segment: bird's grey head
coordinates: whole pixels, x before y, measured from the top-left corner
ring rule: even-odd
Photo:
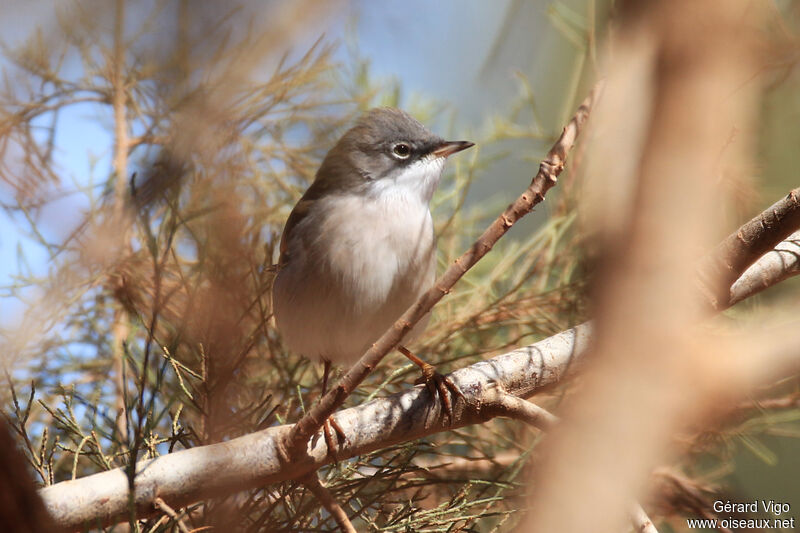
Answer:
[[[382,107],[370,110],[362,116],[354,127],[347,131],[326,156],[311,187],[321,193],[350,193],[379,194],[394,187],[406,188],[418,192],[423,200],[429,201],[437,185],[447,156],[474,145],[469,141],[446,141],[430,132],[425,126],[405,112],[394,108]]]

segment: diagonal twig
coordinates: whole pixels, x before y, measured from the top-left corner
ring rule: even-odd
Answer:
[[[582,325],[539,342],[458,370],[449,376],[468,398],[469,405],[487,405],[479,410],[467,407],[460,402],[454,406],[454,420],[445,426],[442,406],[423,384],[403,392],[340,411],[337,420],[349,437],[336,452],[341,460],[450,429],[485,422],[504,413],[493,404],[496,387],[512,395],[529,396],[541,388],[558,382],[584,352],[590,336],[590,326]],[[307,456],[288,465],[279,460],[279,444],[292,430],[284,424],[223,442],[182,450],[137,464],[134,491],[130,495],[137,509],[138,518],[155,514],[154,497],[160,497],[178,508],[208,497],[227,494],[285,480],[299,478],[332,461],[323,438],[312,438]],[[114,469],[71,481],[64,481],[40,491],[47,508],[61,527],[76,529],[90,525],[113,524],[126,516],[129,503],[128,480],[123,469]]]
[[[157,496],[154,501],[154,506],[162,511],[174,521],[177,525],[181,533],[190,533],[190,531],[183,521],[180,514],[178,513],[161,498]]]
[[[346,513],[327,488],[321,482],[316,472],[311,472],[299,479],[317,498],[323,506],[331,515],[334,519],[342,532],[349,533],[356,533],[356,529],[353,526]]]

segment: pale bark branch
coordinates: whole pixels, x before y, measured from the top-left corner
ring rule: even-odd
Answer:
[[[522,409],[519,402],[543,388],[557,383],[580,362],[590,340],[591,325],[583,324],[536,343],[455,371],[449,376],[465,394],[467,401],[456,403],[453,423],[447,425],[441,404],[421,385],[407,391],[341,411],[334,416],[349,438],[336,453],[341,460],[429,435],[515,413],[542,428],[550,427],[552,419],[535,407]],[[228,441],[181,451],[138,463],[134,497],[138,517],[153,515],[155,498],[160,497],[180,507],[204,498],[296,478],[327,464],[330,460],[324,440],[319,435],[311,440],[308,457],[288,465],[282,464],[278,455],[278,443],[288,435],[292,427],[283,425]],[[74,480],[57,483],[40,491],[46,506],[58,524],[65,528],[75,528],[85,524],[112,523],[124,517],[128,508],[128,482],[124,470],[117,469]],[[502,390],[505,401],[498,402],[498,390]]]
[[[542,201],[546,192],[556,184],[557,177],[563,169],[567,155],[588,118],[592,106],[601,92],[602,83],[598,83],[581,105],[541,164],[529,187],[494,221],[465,253],[460,256],[419,300],[400,317],[395,323],[361,358],[344,376],[294,427],[287,440],[288,450],[291,455],[302,455],[310,438],[378,364],[387,353],[397,346],[418,321],[422,319],[451,289],[458,280],[487,253],[491,250],[495,243],[522,217],[531,211],[533,207]]]
[[[578,359],[586,348],[590,333],[589,325],[581,325],[542,341],[458,370],[449,376],[466,396],[467,402],[456,402],[452,424],[437,399],[422,385],[407,391],[338,412],[335,417],[349,438],[337,451],[338,458],[344,459],[447,430],[487,421],[503,414],[503,409],[492,409],[498,389],[515,396],[530,396],[537,390],[559,381]],[[307,456],[286,466],[279,458],[278,443],[288,435],[292,427],[284,425],[223,442],[181,451],[138,463],[133,498],[139,517],[152,516],[155,498],[159,497],[178,508],[201,499],[300,477],[328,463],[330,458],[323,438],[318,434],[310,442]],[[41,490],[46,507],[63,528],[78,528],[84,525],[111,524],[125,517],[128,511],[128,478],[122,468],[60,483]]]
[[[157,498],[181,506],[203,498],[295,478],[314,471],[330,460],[323,440],[317,436],[308,443],[307,454],[287,466],[278,459],[278,448],[292,433],[295,441],[317,433],[318,423],[336,409],[385,354],[400,341],[409,328],[435,304],[464,273],[482,257],[516,220],[529,211],[554,184],[567,153],[584,123],[596,95],[596,88],[565,130],[541,167],[530,188],[500,216],[468,252],[458,259],[437,283],[366,355],[332,392],[297,425],[272,428],[223,443],[199,447],[138,463],[134,498],[139,516],[153,515]],[[334,416],[349,437],[338,452],[340,458],[351,457],[446,430],[486,421],[497,416],[514,416],[540,427],[550,427],[553,416],[520,399],[559,381],[583,353],[590,337],[591,325],[583,324],[542,341],[454,372],[450,377],[465,394],[468,403],[457,402],[453,424],[444,424],[440,403],[421,387],[342,411]],[[74,528],[85,524],[112,523],[125,516],[128,509],[128,480],[123,469],[119,469],[59,483],[41,491],[47,507],[61,526]],[[783,244],[756,262],[730,290],[732,304],[779,282],[797,271],[798,246],[795,242]],[[765,242],[773,243],[788,223],[784,217],[781,223],[773,226],[762,224],[762,233],[749,232],[747,224],[734,235],[759,235],[749,240],[737,240],[745,249],[729,246],[730,253],[749,259],[725,260],[726,265],[749,263],[760,254]],[[775,210],[773,206],[753,220],[764,220]],[[776,260],[774,253],[781,268],[768,266]],[[505,391],[499,404],[497,390]],[[783,203],[797,197],[790,194]],[[758,276],[758,283],[747,280]]]
[[[636,531],[639,533],[659,533],[645,511],[639,504],[634,504],[631,514],[631,518]]]

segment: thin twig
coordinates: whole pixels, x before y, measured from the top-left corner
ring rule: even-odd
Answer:
[[[531,402],[519,397],[497,390],[496,397],[489,405],[483,405],[482,409],[488,408],[497,410],[498,416],[503,416],[524,422],[540,429],[545,430],[552,428],[558,421],[557,417],[545,409]]]
[[[187,526],[183,522],[181,516],[160,497],[156,497],[154,501],[154,506],[162,511],[170,517],[175,522],[182,533],[191,533]]]
[[[288,465],[279,460],[279,445],[290,433],[292,426],[278,426],[220,443],[200,446],[139,462],[136,466],[136,481],[132,496],[141,517],[146,516],[156,494],[178,506],[183,506],[207,497],[226,494],[302,476],[332,461],[323,438],[313,439],[307,456]],[[446,430],[484,422],[502,414],[501,410],[468,408],[461,402],[454,406],[454,421],[445,427],[443,407],[423,384],[409,390],[338,412],[335,418],[349,437],[336,453],[341,460]],[[460,369],[449,376],[468,398],[469,405],[492,404],[496,387],[515,395],[528,396],[540,388],[559,381],[585,350],[590,332],[589,326],[582,325],[533,345]],[[46,505],[61,526],[71,529],[99,523],[111,524],[124,517],[128,507],[128,480],[124,469],[114,469],[43,489],[41,493]]]
[[[516,396],[525,397],[564,378],[584,354],[591,334],[590,325],[583,324],[532,345],[463,368],[448,375],[464,393],[470,406],[488,406],[479,410],[456,404],[452,426],[443,425],[442,404],[422,385],[395,395],[375,400],[337,413],[337,420],[349,437],[336,453],[341,460],[443,431],[488,421],[496,416],[507,416],[508,407],[497,408],[497,388]],[[279,443],[291,432],[291,426],[278,426],[220,443],[191,448],[137,463],[133,499],[138,509],[147,509],[156,493],[178,505],[186,505],[206,497],[226,494],[298,477],[329,463],[331,459],[323,439],[313,439],[308,457],[289,466],[279,460]],[[128,502],[128,483],[124,469],[115,469],[67,482],[59,483],[41,490],[46,506],[61,527],[80,528],[85,524],[114,523],[126,513]],[[526,417],[547,427],[550,418],[534,408]],[[784,344],[796,341],[784,332],[775,338],[786,337]]]
[[[356,533],[356,531],[344,510],[334,498],[328,489],[321,482],[316,472],[311,472],[299,480],[317,497],[317,498],[323,506],[332,516],[342,531],[348,533]]]
[[[138,464],[134,499],[141,510],[151,505],[156,486],[171,502],[191,503],[207,495],[220,494],[288,479],[316,469],[329,461],[326,446],[317,439],[313,441],[306,460],[295,463],[289,468],[279,463],[276,443],[289,435],[292,427],[280,426],[221,443],[177,452]],[[339,453],[341,459],[383,448],[397,442],[405,442],[448,429],[486,421],[489,416],[456,405],[456,423],[445,429],[441,424],[441,409],[424,388],[418,388],[339,412],[336,417],[351,439]],[[450,376],[468,397],[478,398],[486,388],[498,385],[511,394],[525,398],[543,387],[559,382],[581,357],[591,334],[590,325],[584,324],[534,344],[456,371]],[[46,488],[42,492],[48,507],[63,527],[78,527],[82,524],[113,523],[127,510],[127,478],[117,469]],[[362,423],[383,422],[379,433],[370,433]],[[103,457],[109,470],[112,465]]]
[[[113,163],[115,175],[113,213],[113,224],[120,224],[124,210],[127,176],[129,143],[128,138],[128,125],[126,113],[127,99],[127,89],[124,77],[125,57],[124,27],[126,0],[117,0],[115,8],[113,54],[110,60],[110,77],[114,123],[114,158]],[[115,401],[116,423],[120,442],[126,443],[129,436],[129,414],[126,406],[124,375],[125,355],[123,345],[128,335],[129,325],[128,313],[122,304],[117,303],[111,328],[112,334],[112,369],[115,388]],[[128,242],[123,237],[120,242]]]

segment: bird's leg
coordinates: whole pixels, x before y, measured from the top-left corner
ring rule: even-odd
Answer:
[[[334,461],[334,462],[338,461],[336,454],[337,445],[334,440],[333,433],[334,429],[339,438],[344,442],[346,442],[347,438],[343,430],[332,416],[326,419],[323,424],[323,433],[328,451],[329,454]],[[323,358],[324,366],[321,398],[325,395],[327,390],[327,383],[331,365],[331,361]]]
[[[425,383],[432,396],[436,396],[437,391],[444,408],[452,423],[453,420],[453,413],[452,404],[447,389],[449,389],[454,394],[466,400],[465,396],[459,388],[447,377],[437,372],[434,366],[424,361],[403,346],[398,346],[397,349],[406,357],[420,368],[422,372],[422,376],[416,383]]]

